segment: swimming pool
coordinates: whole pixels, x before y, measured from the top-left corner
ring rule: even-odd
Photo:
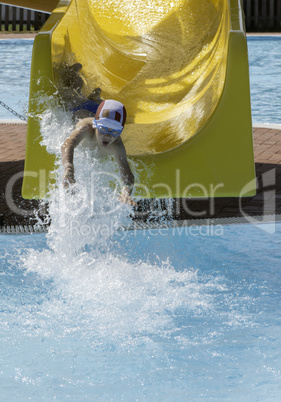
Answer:
[[[275,56],[281,54],[281,36],[247,36],[250,70],[251,99],[252,107],[252,115],[254,123],[281,123],[281,73],[280,58]],[[17,40],[0,40],[0,50],[3,57],[2,63],[4,63],[0,75],[1,100],[20,114],[26,115],[28,108],[28,101],[31,59],[33,40],[29,39],[19,39]],[[16,118],[0,105],[0,119],[11,119]]]
[[[85,164],[86,153],[77,154],[76,173],[88,193],[77,195],[77,199],[62,200],[60,190],[55,188],[51,197],[50,210],[53,222],[48,234],[17,235],[0,235],[0,323],[0,396],[2,400],[73,400],[153,401],[220,400],[226,401],[247,400],[277,401],[281,392],[280,329],[281,280],[280,223],[266,223],[254,225],[215,225],[210,220],[209,225],[168,227],[164,224],[157,229],[146,227],[141,230],[120,230],[128,224],[126,207],[115,209],[117,201],[102,190],[109,187],[98,181],[92,195],[90,183],[92,170],[97,171],[98,167]],[[255,68],[262,64],[261,56],[255,63]],[[99,207],[97,218],[91,213]],[[60,136],[61,132],[53,130],[53,135]],[[48,146],[55,147],[51,137]]]
[[[240,400],[278,401],[281,393],[281,333],[280,329],[281,279],[280,263],[281,259],[281,226],[278,222],[273,233],[271,224],[247,225],[184,227],[123,231],[117,231],[102,252],[92,249],[70,256],[53,250],[47,246],[46,234],[19,236],[1,235],[1,328],[0,332],[1,354],[1,399],[13,401],[24,400],[111,400],[186,401],[213,400],[234,401]]]

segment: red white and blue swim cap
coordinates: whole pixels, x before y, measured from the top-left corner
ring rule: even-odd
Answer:
[[[97,120],[104,126],[113,129],[119,130],[123,130],[124,126],[126,122],[126,110],[123,104],[117,101],[113,100],[104,100],[99,106],[96,113],[95,118]]]

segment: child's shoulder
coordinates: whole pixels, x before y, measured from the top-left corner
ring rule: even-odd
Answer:
[[[80,119],[76,124],[76,129],[80,130],[83,129],[93,129],[93,117],[87,117],[83,119]]]

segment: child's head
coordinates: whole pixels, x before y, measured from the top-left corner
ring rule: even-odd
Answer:
[[[104,100],[99,106],[96,113],[95,118],[93,122],[93,126],[96,130],[96,134],[98,142],[102,146],[106,146],[114,142],[121,134],[123,129],[126,122],[126,110],[123,104],[117,101],[113,100]]]

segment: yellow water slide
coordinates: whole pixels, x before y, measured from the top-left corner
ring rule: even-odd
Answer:
[[[60,1],[50,17],[35,39],[32,59],[29,112],[24,180],[22,192],[24,198],[43,198],[47,192],[55,165],[55,156],[49,154],[41,144],[40,117],[50,103],[42,104],[41,93],[51,97],[55,95],[57,83],[53,67],[64,64],[82,63],[82,72],[85,81],[84,92],[86,96],[96,87],[102,88],[102,98],[118,100],[125,104],[128,114],[127,124],[122,135],[130,160],[138,162],[141,167],[134,194],[143,197],[200,197],[249,196],[255,194],[255,181],[247,46],[241,0],[74,0]]]

